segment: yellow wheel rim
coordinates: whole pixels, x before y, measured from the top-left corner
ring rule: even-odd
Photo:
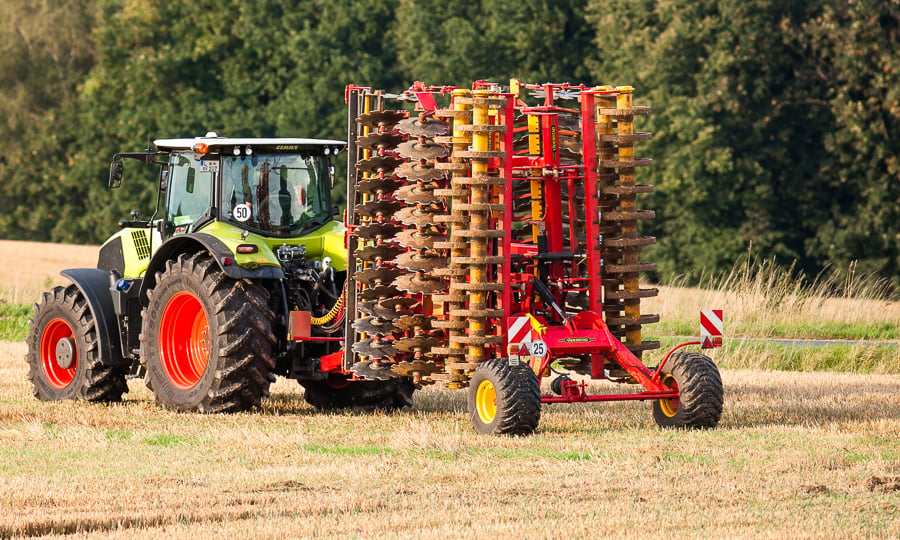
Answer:
[[[493,422],[496,416],[497,410],[497,406],[496,391],[494,385],[489,380],[484,380],[479,385],[476,392],[476,409],[479,419],[485,424],[489,424]]]
[[[680,405],[680,401],[678,397],[668,399],[660,399],[659,402],[661,412],[670,419],[676,415]],[[661,384],[674,389],[677,388],[677,383],[671,374],[665,374],[661,380]]]

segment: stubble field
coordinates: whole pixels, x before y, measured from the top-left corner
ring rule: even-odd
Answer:
[[[656,428],[647,403],[546,406],[537,434],[525,438],[485,437],[474,434],[465,415],[465,392],[429,388],[416,393],[416,408],[395,414],[319,413],[305,403],[297,383],[280,379],[259,411],[218,417],[178,413],[159,408],[141,381],[131,381],[123,404],[102,405],[79,402],[39,402],[31,396],[22,342],[0,342],[0,537],[51,536],[138,538],[260,537],[452,538],[481,536],[537,538],[644,537],[900,537],[900,375],[723,369],[726,403],[720,428],[706,432],[664,431]],[[58,268],[93,265],[96,250],[86,248],[82,260],[65,262]],[[730,354],[728,344],[716,354],[721,364]],[[0,289],[12,290],[5,274]],[[38,291],[47,277],[39,276]]]

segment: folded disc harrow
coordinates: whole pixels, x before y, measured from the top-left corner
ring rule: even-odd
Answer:
[[[539,402],[629,399],[657,400],[664,411],[677,411],[677,378],[646,367],[640,359],[644,352],[659,348],[659,342],[642,340],[642,326],[659,320],[641,311],[641,300],[658,294],[656,289],[641,287],[640,273],[655,270],[655,264],[640,261],[640,249],[656,241],[639,233],[639,222],[654,218],[653,211],[638,209],[638,197],[654,188],[636,181],[636,171],[652,161],[635,155],[635,144],[649,139],[651,134],[634,131],[634,118],[650,113],[649,108],[633,105],[631,87],[588,87],[565,84],[526,85],[514,80],[508,89],[480,81],[468,89],[415,85],[400,96],[360,87],[349,87],[348,245],[351,276],[347,296],[348,323],[343,369],[359,378],[408,377],[423,385],[440,381],[451,389],[478,384],[470,393],[470,412],[477,429],[487,432],[527,432],[533,421],[506,420],[503,405],[508,373],[532,373],[535,381],[550,374],[550,363],[593,378],[642,384],[645,392],[614,396],[591,396],[568,379],[555,386],[560,396],[539,396]]]

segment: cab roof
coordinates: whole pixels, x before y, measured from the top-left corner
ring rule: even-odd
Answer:
[[[155,146],[161,151],[174,150],[191,150],[199,143],[205,143],[210,150],[223,147],[246,146],[248,145],[258,150],[268,149],[284,151],[315,147],[332,147],[337,146],[342,150],[346,145],[346,141],[319,139],[295,138],[235,138],[219,137],[214,133],[208,133],[205,137],[170,139],[160,139],[154,141]]]

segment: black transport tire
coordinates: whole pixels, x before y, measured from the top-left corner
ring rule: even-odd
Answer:
[[[477,433],[495,435],[527,435],[534,432],[539,422],[541,409],[541,398],[539,381],[529,366],[523,363],[512,364],[506,359],[491,359],[480,365],[476,370],[470,382],[468,394],[468,411],[472,423]]]
[[[394,411],[413,406],[413,396],[416,386],[409,377],[385,380],[345,381],[340,381],[336,384],[326,380],[300,381],[305,390],[304,397],[307,402],[320,410],[351,409],[365,411],[375,410]]]
[[[182,253],[176,260],[167,260],[165,270],[155,274],[156,286],[147,292],[149,301],[142,314],[141,361],[146,371],[146,381],[160,403],[173,409],[215,413],[244,411],[259,406],[263,397],[268,396],[275,361],[273,351],[276,338],[272,330],[275,315],[269,304],[269,293],[256,282],[228,278],[206,252],[191,255]]]
[[[95,321],[88,304],[83,295],[74,284],[64,288],[59,286],[44,294],[40,303],[34,305],[34,315],[29,321],[30,330],[26,340],[28,350],[26,357],[29,367],[28,377],[34,387],[33,392],[36,397],[43,400],[81,399],[98,402],[116,402],[121,400],[122,394],[128,391],[126,381],[127,366],[108,366],[101,363]]]
[[[720,374],[715,364],[709,357],[697,352],[680,351],[672,354],[667,364],[662,380],[664,384],[668,382],[677,384],[679,391],[678,399],[654,401],[652,407],[654,419],[659,426],[666,428],[678,428],[699,429],[716,427],[720,419],[724,402],[724,391]]]

